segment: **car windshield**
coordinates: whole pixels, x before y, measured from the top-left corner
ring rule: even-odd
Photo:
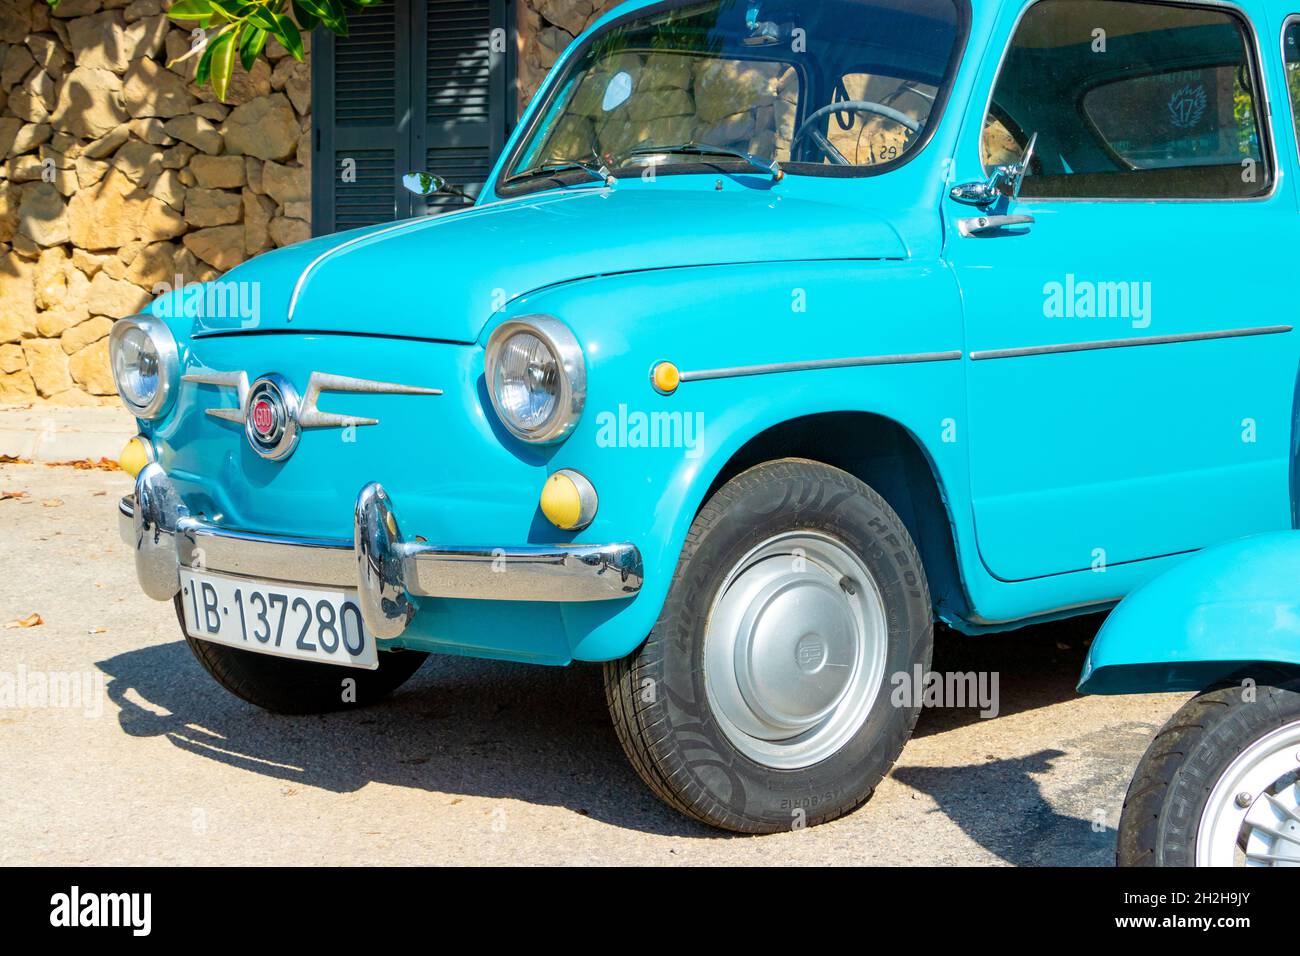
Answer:
[[[641,174],[649,164],[665,172],[701,171],[701,164],[737,171],[759,170],[774,161],[792,173],[816,174],[834,167],[861,175],[894,167],[922,146],[946,98],[965,26],[956,0],[715,0],[708,2],[661,4],[621,19],[589,38],[570,60],[507,167],[502,182],[507,188],[529,182],[576,184],[595,181],[589,169],[606,169],[616,177]]]

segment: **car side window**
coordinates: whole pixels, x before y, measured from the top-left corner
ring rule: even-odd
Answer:
[[[1038,134],[1035,161],[1023,183],[1021,196],[1042,198],[1239,199],[1267,193],[1272,181],[1256,92],[1258,72],[1245,22],[1224,8],[1106,0],[1043,0],[1028,10],[1017,27],[996,82],[981,144],[985,169],[1006,161],[1014,143],[1023,143],[1033,132]]]
[[[1296,134],[1297,142],[1300,142],[1300,16],[1288,18],[1283,31],[1283,58],[1293,124]]]

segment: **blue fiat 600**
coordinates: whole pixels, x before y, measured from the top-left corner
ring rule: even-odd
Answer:
[[[889,688],[930,663],[934,619],[972,634],[1109,606],[1179,555],[1234,536],[1291,526],[1293,403],[1300,350],[1290,324],[1298,205],[1292,101],[1297,29],[1281,0],[1203,3],[1079,0],[675,0],[627,3],[603,18],[560,58],[471,209],[320,238],[258,257],[216,282],[179,289],[115,326],[111,344],[119,391],[141,426],[124,460],[138,483],[119,508],[145,593],[174,602],[193,653],[233,693],[273,711],[308,712],[372,701],[401,684],[429,651],[550,664],[603,661],[610,713],[633,765],[661,798],[693,818],[737,831],[765,832],[833,819],[862,803],[898,756],[919,714]],[[456,190],[432,171],[406,177],[418,194]]]
[[[1180,708],[1156,736],[1136,770],[1125,801],[1118,834],[1117,862],[1127,866],[1300,866],[1300,531],[1255,535],[1211,548],[1187,559],[1127,597],[1110,616],[1090,648],[1078,689],[1086,693],[1109,694],[1194,690],[1200,692]]]

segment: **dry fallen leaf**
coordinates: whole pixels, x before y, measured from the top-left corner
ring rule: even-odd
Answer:
[[[70,467],[80,470],[92,470],[115,471],[121,470],[116,461],[102,456],[97,460],[83,459],[53,462],[46,463],[48,467]]]
[[[31,463],[30,459],[26,459],[16,456],[5,454],[0,456],[0,464],[7,464],[12,463],[27,464]]]
[[[19,499],[27,497],[27,492],[16,490],[0,490],[0,500]]]
[[[4,626],[6,629],[23,628],[29,628],[39,626],[44,623],[43,619],[39,613],[34,612],[24,618],[7,622]]]
[[[64,503],[62,499],[56,497],[54,498],[46,499],[42,501],[43,506],[49,508],[54,508],[62,506]]]

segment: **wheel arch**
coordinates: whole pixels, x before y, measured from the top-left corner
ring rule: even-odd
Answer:
[[[763,462],[784,458],[802,458],[839,468],[869,485],[890,504],[906,526],[922,558],[936,614],[944,620],[969,617],[971,605],[962,579],[950,502],[935,464],[920,440],[902,424],[886,416],[864,411],[820,412],[791,418],[770,426],[750,438],[722,464],[697,505],[695,514],[723,484],[742,472]]]

